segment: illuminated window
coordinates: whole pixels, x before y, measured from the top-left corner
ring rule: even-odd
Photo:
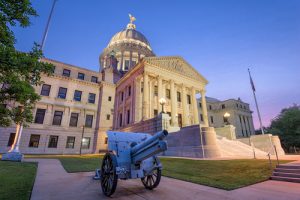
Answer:
[[[29,147],[35,148],[38,148],[39,145],[40,135],[33,134],[30,136]]]
[[[90,137],[83,137],[82,140],[82,149],[89,149],[90,147]]]
[[[69,136],[67,137],[66,148],[70,148],[73,149],[74,147],[75,141],[75,137],[71,136]]]

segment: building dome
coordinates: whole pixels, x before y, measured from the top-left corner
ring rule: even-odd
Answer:
[[[143,57],[154,56],[156,55],[153,52],[149,42],[145,36],[140,32],[136,30],[136,26],[132,23],[136,20],[133,16],[129,15],[130,17],[130,22],[125,29],[115,34],[101,54],[99,59],[100,65],[100,72],[104,68],[108,67],[106,63],[106,60],[109,56],[113,51],[115,56],[118,61],[117,69],[120,71],[125,72],[136,65]]]
[[[140,32],[134,29],[129,29],[127,28],[115,34],[110,41],[107,47],[109,47],[122,43],[135,43],[135,44],[143,46],[147,48],[151,51],[153,51],[152,50],[148,41],[144,35]]]

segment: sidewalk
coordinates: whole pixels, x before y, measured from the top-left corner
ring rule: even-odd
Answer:
[[[270,200],[268,199],[277,200],[300,200],[300,184],[295,183],[272,181],[267,181],[232,191],[228,191],[200,185],[174,179],[165,177],[162,177],[161,182],[157,189],[150,191],[144,188],[140,180],[134,180],[118,181],[117,189],[112,199],[128,199],[136,200],[141,199],[158,200],[160,199],[165,200],[190,199],[213,200],[217,199],[236,200]],[[104,199],[111,199],[105,197],[102,193],[100,183],[101,182],[92,180],[93,172],[75,173],[67,173],[61,165],[59,160],[51,159],[25,159],[28,161],[32,161],[39,162],[38,171],[31,198],[33,200],[51,200],[70,199],[75,200],[83,199],[87,200]]]

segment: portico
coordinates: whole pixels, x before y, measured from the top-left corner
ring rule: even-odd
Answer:
[[[116,129],[145,120],[153,118],[162,111],[162,107],[159,102],[160,98],[165,98],[164,112],[169,114],[171,118],[170,125],[174,127],[182,127],[199,124],[199,118],[196,97],[197,93],[205,96],[205,86],[209,82],[201,75],[181,57],[148,57],[143,59],[122,78],[117,85],[116,98],[119,102],[115,108],[114,121],[115,119],[114,128]],[[205,97],[203,98],[202,107],[204,121],[204,126],[208,126],[207,110]]]

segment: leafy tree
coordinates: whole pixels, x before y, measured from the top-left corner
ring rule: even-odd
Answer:
[[[285,150],[289,151],[294,147],[300,147],[300,106],[296,105],[294,105],[288,108],[284,108],[276,118],[271,121],[271,125],[268,129],[268,133],[269,132],[280,137],[281,142]]]
[[[40,85],[42,83],[41,76],[43,74],[51,75],[53,70],[53,65],[39,61],[43,56],[42,52],[36,43],[29,53],[17,51],[14,46],[15,42],[16,42],[14,34],[10,28],[18,25],[22,27],[26,27],[30,25],[29,17],[38,15],[33,8],[29,0],[1,0],[0,3],[0,88],[0,126],[10,126],[12,121],[18,124],[22,123],[26,126],[26,122],[32,122],[32,109],[34,104],[40,99],[39,95],[35,93],[34,86]]]

